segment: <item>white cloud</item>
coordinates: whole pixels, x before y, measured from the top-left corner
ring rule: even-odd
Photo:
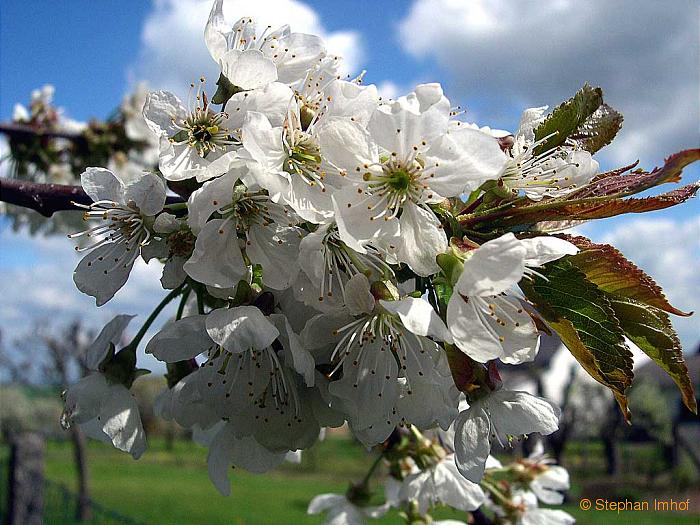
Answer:
[[[146,17],[141,35],[142,45],[137,61],[129,68],[130,81],[145,80],[154,89],[168,89],[180,94],[186,91],[189,84],[203,75],[213,83],[218,77],[218,68],[207,52],[203,36],[204,28],[212,3],[208,0],[155,0],[153,9]],[[329,52],[344,57],[346,73],[355,73],[362,57],[362,50],[359,33],[352,31],[342,31],[330,32],[325,29],[315,11],[307,5],[297,0],[229,0],[224,2],[224,14],[231,23],[244,16],[254,17],[262,28],[268,24],[275,28],[288,23],[293,31],[320,35],[325,41]]]
[[[695,1],[653,2],[592,0],[584,3],[565,0],[546,2],[531,0],[416,0],[399,26],[399,39],[403,48],[415,57],[435,59],[450,76],[452,95],[462,94],[466,102],[479,100],[481,115],[509,118],[515,107],[557,103],[569,96],[586,81],[603,86],[607,101],[625,114],[625,125],[617,141],[605,151],[604,159],[617,164],[641,157],[644,164],[658,164],[664,156],[676,150],[697,146],[699,113],[697,68],[698,58],[698,9]]]
[[[130,327],[129,335],[134,335],[151,311],[167,293],[161,289],[159,281],[162,266],[155,261],[147,265],[140,258],[135,265],[128,283],[116,295],[114,299],[99,309],[92,298],[79,292],[73,283],[72,274],[79,257],[73,249],[71,241],[61,236],[31,236],[24,232],[15,233],[6,226],[0,233],[0,244],[6,246],[11,245],[15,256],[2,261],[3,281],[3,292],[0,301],[0,327],[3,333],[3,338],[7,343],[27,334],[38,322],[59,328],[61,324],[79,320],[88,328],[98,329],[115,315],[123,313],[138,315]],[[151,357],[140,353],[140,366],[156,371],[163,371],[163,367]],[[174,312],[172,305],[155,324],[154,329],[166,321]]]

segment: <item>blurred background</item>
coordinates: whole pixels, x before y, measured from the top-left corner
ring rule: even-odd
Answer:
[[[638,160],[646,170],[661,164],[669,153],[700,145],[699,26],[700,6],[696,0],[590,2],[511,0],[439,0],[338,2],[282,0],[226,0],[225,11],[229,20],[252,15],[263,25],[290,24],[293,30],[323,35],[331,52],[345,57],[345,72],[354,76],[366,69],[365,83],[375,83],[386,98],[408,93],[417,83],[440,81],[451,101],[465,110],[463,120],[515,131],[524,107],[559,104],[587,82],[603,87],[607,102],[625,115],[624,127],[614,143],[596,155],[603,171]],[[82,375],[84,349],[101,325],[118,313],[147,315],[162,297],[159,264],[137,262],[128,284],[100,309],[73,287],[72,272],[78,259],[67,237],[75,218],[72,212],[60,212],[50,222],[36,213],[7,209],[0,218],[0,269],[4,277],[0,302],[0,429],[3,440],[21,430],[36,430],[46,437],[46,523],[73,523],[80,513],[92,523],[320,523],[320,518],[305,516],[307,503],[316,493],[345,491],[349,479],[362,477],[372,458],[341,430],[304,455],[301,465],[287,465],[271,475],[259,476],[233,471],[233,497],[221,498],[208,481],[204,450],[191,442],[190,436],[152,416],[152,399],[165,384],[160,364],[140,353],[140,366],[155,372],[134,383],[149,437],[149,451],[139,462],[58,426],[61,389]],[[203,42],[203,29],[211,4],[208,0],[32,1],[6,0],[0,7],[0,122],[8,123],[22,116],[15,104],[23,104],[27,119],[33,119],[32,91],[51,84],[36,96],[60,109],[54,117],[66,131],[88,129],[114,140],[132,139],[125,124],[138,117],[139,91],[165,88],[185,97],[190,83],[203,75],[213,83],[219,74]],[[505,384],[552,398],[564,408],[562,429],[547,442],[548,449],[570,470],[574,484],[566,509],[584,523],[599,523],[602,516],[578,511],[579,497],[690,499],[696,513],[605,515],[606,523],[696,523],[700,514],[700,433],[698,420],[683,411],[672,383],[641,356],[636,363],[637,382],[631,395],[635,424],[629,428],[619,421],[611,399],[600,387],[574,372],[571,356],[554,341],[545,342],[535,364],[504,373]],[[685,205],[641,217],[630,216],[577,227],[577,232],[599,242],[611,243],[658,281],[676,308],[700,312],[700,208],[696,199]],[[700,377],[700,325],[695,317],[674,319],[697,390]],[[8,447],[0,444],[0,510],[5,509]],[[75,166],[62,166],[40,179],[57,182],[75,181]],[[0,158],[6,159],[12,134],[0,134]],[[687,183],[700,179],[700,168],[692,165],[683,175]],[[18,176],[9,162],[1,162],[0,176]],[[90,151],[86,164],[101,153]],[[126,139],[113,130],[127,129]]]

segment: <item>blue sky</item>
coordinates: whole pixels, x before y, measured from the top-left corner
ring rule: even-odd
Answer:
[[[293,29],[320,32],[328,41],[332,51],[346,53],[351,72],[367,69],[366,83],[377,83],[386,95],[402,94],[418,82],[441,81],[452,101],[468,108],[464,119],[504,129],[515,129],[524,107],[561,102],[586,81],[603,86],[609,102],[626,114],[625,126],[617,142],[598,157],[604,169],[640,158],[647,169],[659,164],[667,153],[699,145],[697,2],[681,0],[672,3],[590,0],[583,11],[571,0],[471,0],[361,1],[345,2],[282,0],[229,0],[229,17],[254,15],[271,21],[290,20]],[[190,80],[202,74],[215,75],[201,37],[210,2],[197,0],[33,1],[5,0],[0,9],[0,119],[8,120],[15,102],[27,102],[31,90],[49,82],[56,87],[55,101],[72,119],[106,118],[136,81],[147,80],[151,87],[184,90]],[[5,222],[0,222],[0,267],[18,283],[0,301],[0,326],[10,326],[9,333],[17,336],[35,318],[83,315],[91,322],[103,322],[116,313],[144,313],[158,302],[157,268],[144,266],[115,300],[96,313],[93,302],[72,288],[70,274],[76,258],[65,238],[40,239],[11,232]],[[617,243],[624,252],[657,278],[681,309],[700,311],[698,263],[700,256],[700,210],[697,200],[676,209],[585,225],[581,231],[594,239]],[[693,319],[676,324],[687,347],[697,344],[699,323]],[[687,172],[686,181],[699,180],[700,168],[695,167]]]

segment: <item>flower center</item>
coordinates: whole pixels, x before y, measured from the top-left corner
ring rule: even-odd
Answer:
[[[186,144],[190,147],[194,148],[201,157],[205,157],[210,152],[225,148],[238,142],[229,130],[222,125],[227,118],[227,114],[222,112],[214,113],[207,108],[196,107],[183,121],[174,123],[179,130],[170,140],[176,144]]]
[[[286,168],[289,173],[299,175],[310,186],[318,185],[325,192],[325,186],[323,182],[326,173],[321,169],[321,164],[322,160],[319,146],[311,135],[300,129],[295,129],[292,131],[287,131],[284,138],[287,148],[287,155]]]

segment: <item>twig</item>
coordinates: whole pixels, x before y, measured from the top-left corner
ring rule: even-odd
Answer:
[[[86,140],[84,134],[62,130],[54,130],[38,128],[27,124],[4,122],[0,122],[0,133],[3,133],[13,138],[28,138],[35,137],[60,138],[78,142]]]
[[[80,186],[35,183],[14,179],[0,178],[0,201],[34,210],[47,217],[51,217],[56,211],[73,210],[81,209],[73,203],[88,205],[92,203],[92,199],[88,196]],[[167,196],[166,204],[183,203],[183,198],[175,196]]]

